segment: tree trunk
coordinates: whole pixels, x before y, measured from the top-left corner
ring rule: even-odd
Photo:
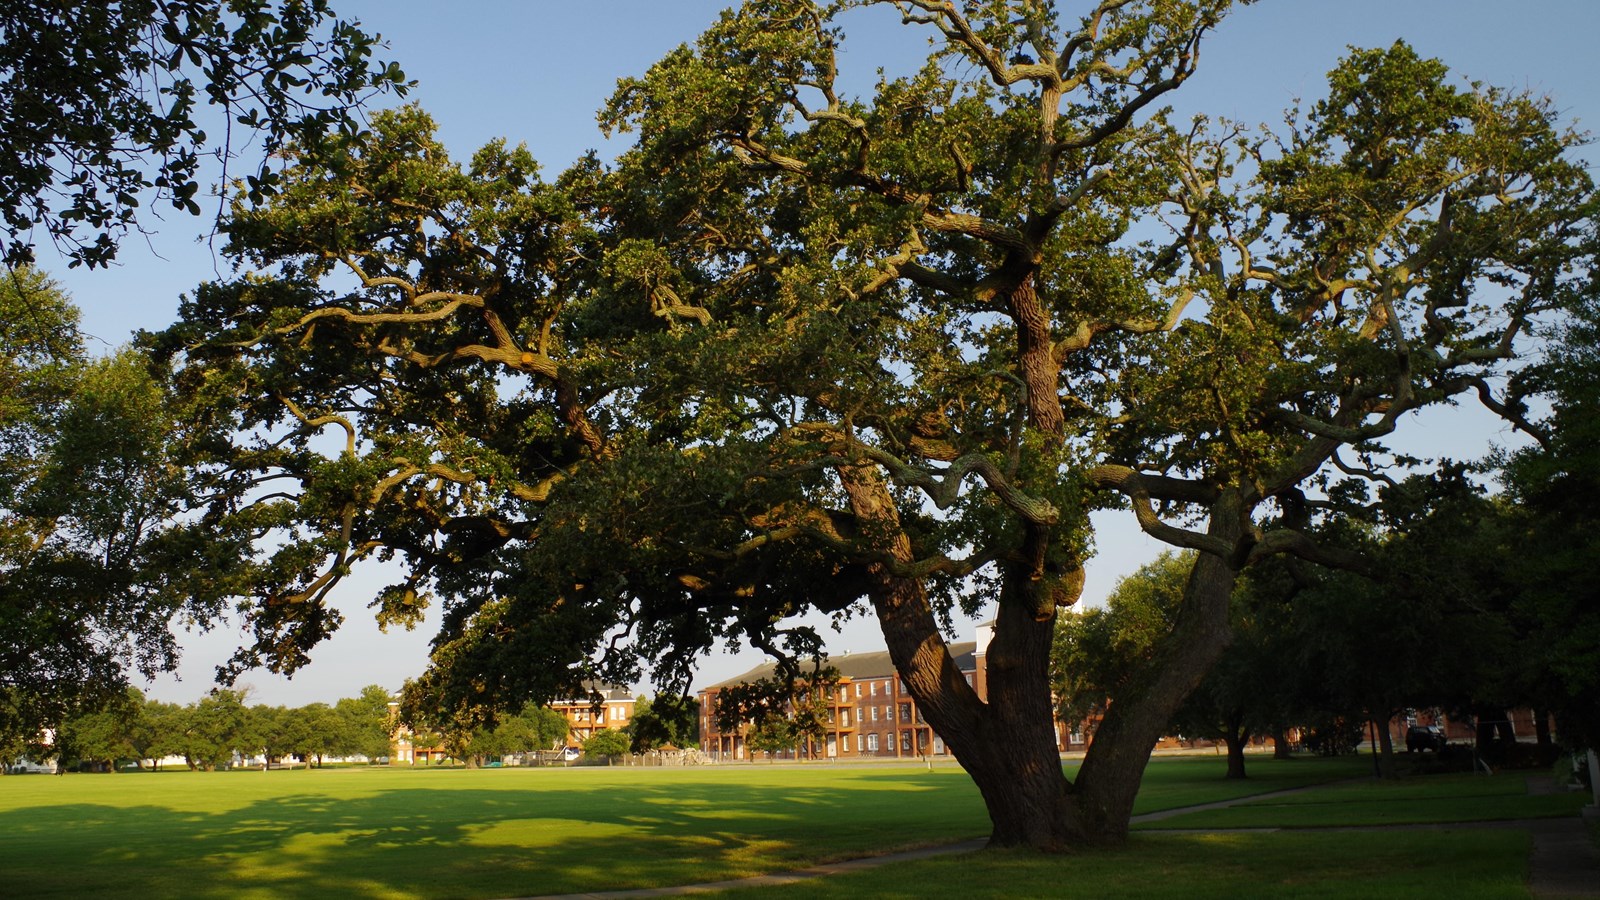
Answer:
[[[1222,654],[1232,636],[1229,605],[1237,572],[1231,560],[1204,553],[1198,555],[1189,577],[1175,627],[1148,668],[1121,697],[1113,699],[1086,754],[1076,785],[1077,799],[1072,830],[1076,840],[1107,844],[1125,840],[1134,802],[1150,753],[1169,725],[1171,717]],[[1236,489],[1226,489],[1210,509],[1208,533],[1234,547],[1243,536],[1247,508]]]
[[[1225,726],[1224,740],[1227,748],[1227,779],[1243,779],[1247,778],[1245,766],[1245,752],[1251,733],[1240,722],[1241,717],[1231,715]]]
[[[1286,760],[1291,759],[1292,755],[1286,729],[1278,728],[1273,732],[1272,737],[1274,748],[1274,760]]]
[[[1004,579],[993,640],[987,649],[989,702],[981,701],[950,655],[920,579],[895,576],[886,564],[871,565],[869,591],[892,661],[921,713],[972,777],[984,799],[992,823],[991,846],[1028,846],[1045,850],[1063,850],[1070,844],[1067,823],[1070,789],[1056,749],[1048,679],[1048,661],[1055,616],[1040,620],[1028,614],[1020,593],[1027,589],[1013,573]],[[883,551],[899,563],[911,561],[911,544],[900,525],[893,499],[877,472],[869,468],[843,467],[838,471],[862,530],[882,535]]]
[[[1391,779],[1396,777],[1396,771],[1392,736],[1389,725],[1393,715],[1388,715],[1381,721],[1374,721],[1374,727],[1377,731],[1379,768],[1380,777],[1384,779]]]
[[[1087,754],[1076,785],[1065,779],[1056,743],[1049,680],[1049,659],[1057,610],[1075,603],[1084,582],[1082,569],[1046,575],[1040,567],[1047,531],[1030,529],[1021,556],[1035,563],[1002,562],[1002,582],[994,635],[986,654],[988,698],[981,701],[955,664],[942,637],[921,579],[895,575],[893,563],[870,564],[868,592],[896,669],[928,723],[940,734],[981,791],[992,823],[990,846],[1024,846],[1056,852],[1073,846],[1121,843],[1126,839],[1134,800],[1150,755],[1174,713],[1219,658],[1231,636],[1228,607],[1236,575],[1233,561],[1202,553],[1191,572],[1176,626],[1154,665],[1133,691],[1111,705]],[[862,534],[878,535],[879,551],[896,564],[910,563],[914,555],[891,495],[876,469],[842,465],[837,471]],[[1211,507],[1209,533],[1232,547],[1242,539],[1248,510],[1237,490],[1227,489]]]
[[[1532,710],[1537,746],[1542,750],[1550,750],[1553,746],[1553,739],[1550,727],[1548,710],[1537,707]]]

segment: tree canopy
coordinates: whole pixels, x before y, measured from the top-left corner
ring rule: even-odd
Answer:
[[[372,58],[380,39],[361,30],[359,23],[337,17],[326,0],[120,0],[100,3],[48,2],[9,2],[0,13],[0,123],[8,137],[0,161],[0,255],[10,267],[31,262],[36,228],[58,243],[73,265],[105,266],[114,258],[120,237],[140,225],[140,202],[152,199],[196,215],[207,157],[220,161],[223,179],[240,176],[257,197],[271,192],[277,176],[269,157],[289,140],[313,147],[332,135],[352,136],[362,127],[353,112],[371,97],[389,90],[403,95],[408,86],[399,66]],[[251,143],[261,152],[246,173],[230,172],[230,164]],[[215,121],[203,112],[206,106],[216,107]]]
[[[1241,567],[1280,553],[1361,569],[1360,555],[1314,539],[1313,524],[1359,504],[1406,412],[1471,394],[1522,423],[1521,381],[1504,381],[1526,327],[1570,300],[1592,255],[1592,187],[1547,101],[1456,81],[1404,45],[1354,52],[1330,77],[1328,93],[1276,132],[1205,120],[1173,124],[1158,106],[1197,66],[1200,41],[1230,6],[1222,0],[1106,0],[1072,17],[1045,3],[896,2],[912,39],[936,38],[926,67],[853,98],[836,85],[840,3],[751,0],[617,91],[600,122],[635,141],[611,166],[590,157],[548,182],[525,150],[494,143],[457,165],[415,107],[375,116],[370,137],[292,160],[277,195],[230,218],[228,251],[254,272],[198,289],[154,347],[173,363],[182,394],[210,402],[188,421],[195,464],[217,495],[206,521],[236,549],[255,641],[234,662],[292,671],[340,620],[328,593],[361,560],[400,558],[408,574],[374,599],[381,622],[411,624],[436,596],[446,608],[424,689],[467,719],[651,671],[660,685],[684,685],[698,656],[732,641],[767,649],[790,676],[824,644],[797,614],[875,615],[906,688],[981,787],[1000,843],[1049,847],[1122,837],[1148,749],[1227,643],[1232,585]],[[1157,666],[1110,710],[1080,775],[1069,783],[1055,765],[1047,664],[1057,612],[1077,600],[1091,549],[1090,511],[1123,505],[1149,535],[1197,553]],[[939,630],[952,611],[996,604],[986,702],[961,677]]]
[[[30,739],[67,713],[122,696],[130,671],[148,675],[174,667],[178,650],[170,627],[181,613],[206,622],[217,612],[216,600],[237,590],[206,570],[207,537],[178,514],[190,503],[192,486],[172,453],[173,412],[160,382],[152,377],[143,356],[128,349],[94,360],[83,351],[75,308],[50,279],[29,268],[0,275],[0,695],[0,732]]]

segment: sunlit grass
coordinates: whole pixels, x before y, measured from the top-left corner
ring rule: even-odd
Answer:
[[[319,772],[164,773],[0,778],[0,883],[6,896],[363,897],[506,896],[670,884],[755,874],[878,850],[978,837],[988,830],[982,804],[968,777],[954,767],[851,769],[813,766],[784,768],[478,770],[474,771],[342,770]]]
[[[478,770],[345,769],[318,771],[0,777],[0,895],[21,897],[498,897],[674,885],[788,870],[821,862],[985,836],[990,825],[971,779],[955,767],[814,765],[788,767],[739,765],[682,769],[512,769]],[[1222,758],[1154,761],[1135,810],[1140,813],[1361,776],[1359,760],[1251,760],[1249,781],[1225,781]],[[1136,839],[1128,850],[1074,855],[1072,864],[1117,870],[1119,857],[1184,872],[1202,856],[1244,860],[1228,848],[1251,845],[1261,836],[1229,835],[1220,843],[1165,837]],[[1011,854],[981,854],[969,872],[1045,869],[1062,862]],[[1499,834],[1482,839],[1497,848],[1508,839],[1512,857],[1526,859],[1526,846]],[[955,880],[949,884],[976,885],[965,896],[984,895],[981,882]],[[1298,835],[1281,850],[1296,859]],[[1356,851],[1365,838],[1341,836]]]

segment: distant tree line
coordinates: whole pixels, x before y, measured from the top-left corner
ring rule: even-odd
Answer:
[[[0,752],[8,766],[24,755],[37,760],[56,758],[63,767],[116,771],[128,763],[143,770],[147,762],[158,769],[163,758],[181,757],[189,769],[212,771],[259,759],[320,765],[329,758],[366,757],[370,762],[389,756],[391,743],[389,691],[372,684],[355,697],[297,707],[249,704],[246,691],[217,690],[188,705],[149,699],[135,687],[103,707],[68,717],[53,735],[40,735],[27,741],[11,740]]]

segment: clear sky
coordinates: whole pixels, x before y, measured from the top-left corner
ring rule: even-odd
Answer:
[[[419,84],[411,96],[440,123],[440,137],[459,159],[494,137],[526,143],[551,178],[587,148],[604,146],[593,119],[618,77],[639,74],[666,51],[695,37],[726,3],[701,0],[473,0],[452,4],[411,0],[335,0],[334,7],[386,36],[394,57]],[[1203,112],[1247,122],[1276,122],[1294,99],[1320,97],[1325,76],[1348,46],[1384,46],[1401,37],[1471,80],[1553,96],[1567,118],[1586,131],[1600,124],[1600,77],[1595,74],[1592,43],[1600,31],[1600,2],[1593,0],[1356,0],[1265,0],[1236,11],[1204,45],[1199,71],[1171,101],[1180,114]],[[63,283],[83,311],[83,326],[102,349],[125,342],[136,329],[160,329],[174,318],[180,293],[228,271],[197,235],[200,220],[175,215],[154,223],[156,234],[124,242],[120,264],[108,271],[67,270],[43,247],[39,261]],[[262,672],[246,675],[256,701],[295,705],[353,695],[370,682],[394,688],[425,665],[429,624],[417,632],[379,635],[365,606],[383,574],[351,579],[339,597],[347,624],[291,682]],[[866,86],[879,65],[897,73],[917,64],[926,48],[925,33],[902,29],[888,10],[854,12],[841,59],[846,77]],[[1410,425],[1410,452],[1472,458],[1508,436],[1496,422],[1467,411],[1450,411]],[[1099,517],[1098,556],[1091,565],[1085,600],[1096,603],[1125,574],[1160,551],[1122,515]],[[187,638],[182,680],[162,679],[150,689],[161,699],[191,701],[209,687],[212,668],[227,656],[238,637],[226,630]],[[748,652],[706,659],[696,685],[722,680],[760,662],[760,655]],[[835,652],[882,649],[872,621],[856,619],[833,642]],[[1059,0],[1069,15],[1089,5],[1081,0]],[[1584,155],[1593,164],[1599,156],[1588,146]],[[958,639],[972,639],[968,622]]]

